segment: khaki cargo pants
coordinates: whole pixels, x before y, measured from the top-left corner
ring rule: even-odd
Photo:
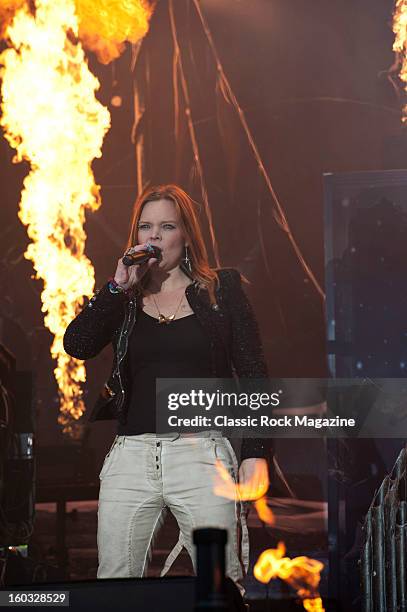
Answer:
[[[131,577],[142,577],[146,571],[153,541],[168,508],[176,518],[180,530],[179,541],[169,555],[160,575],[165,575],[184,546],[187,550],[196,572],[195,548],[192,541],[192,530],[202,527],[220,527],[228,530],[228,543],[226,549],[226,572],[236,583],[243,594],[244,590],[240,583],[248,568],[249,554],[248,535],[243,504],[216,495],[213,490],[216,459],[220,459],[236,481],[238,467],[236,457],[230,442],[215,430],[194,434],[146,434],[130,436],[117,436],[106,456],[100,475],[100,489],[98,511],[98,578]]]

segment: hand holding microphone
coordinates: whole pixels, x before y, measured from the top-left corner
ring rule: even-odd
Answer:
[[[161,260],[161,249],[157,246],[147,243],[145,244],[137,245],[127,250],[123,257],[119,258],[114,278],[115,282],[125,290],[138,283],[149,269]]]
[[[143,247],[142,249],[136,250],[137,247],[132,247],[127,251],[122,259],[123,264],[127,266],[131,266],[136,264],[140,264],[145,262],[152,258],[156,259],[158,262],[161,258],[161,249],[158,247],[148,243],[145,245],[138,245]]]

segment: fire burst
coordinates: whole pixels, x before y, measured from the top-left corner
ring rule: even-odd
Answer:
[[[18,10],[4,34],[10,46],[0,55],[3,99],[1,123],[8,141],[17,151],[14,161],[28,160],[32,168],[25,180],[20,205],[19,217],[26,226],[31,241],[24,256],[33,262],[37,277],[44,280],[42,299],[45,324],[54,336],[51,351],[52,357],[57,360],[55,375],[59,389],[61,412],[58,419],[66,432],[74,433],[73,420],[80,418],[84,410],[80,385],[85,379],[84,364],[66,355],[62,343],[63,332],[85,297],[91,295],[94,288],[94,270],[84,253],[86,235],[83,228],[86,209],[96,210],[100,204],[99,191],[94,181],[91,165],[93,158],[101,156],[101,148],[104,136],[110,125],[110,113],[94,98],[100,82],[89,71],[81,45],[77,42],[78,26],[74,3],[67,0],[37,0],[34,17],[26,6]]]
[[[393,49],[398,55],[401,66],[399,77],[405,84],[405,89],[407,89],[407,0],[397,0],[393,17],[393,30],[395,34],[395,39]],[[407,105],[405,105],[403,109],[403,122],[407,121]]]
[[[214,493],[219,496],[229,499],[245,501],[253,501],[260,520],[270,525],[274,525],[274,517],[272,511],[267,505],[267,501],[265,496],[269,487],[269,478],[267,465],[262,463],[260,468],[256,468],[256,473],[254,473],[250,480],[246,482],[241,482],[236,484],[226,468],[221,461],[217,459],[216,462],[217,475],[214,486]]]
[[[89,70],[79,38],[106,63],[119,56],[126,41],[137,42],[146,34],[154,5],[141,0],[35,0],[35,16],[31,12],[32,3],[27,0],[0,0],[0,36],[8,41],[10,47],[0,55],[3,100],[1,125],[9,142],[17,151],[14,161],[28,160],[32,169],[24,182],[19,215],[32,241],[24,255],[33,262],[37,277],[45,281],[42,297],[45,324],[55,337],[50,352],[57,361],[55,373],[59,391],[61,410],[59,417],[64,432],[77,436],[79,429],[73,425],[84,412],[81,385],[86,375],[83,363],[67,356],[63,349],[62,339],[65,328],[75,315],[85,296],[91,296],[94,288],[94,269],[84,253],[86,235],[83,227],[86,210],[95,211],[100,205],[99,189],[94,180],[91,165],[94,158],[100,157],[103,138],[110,125],[110,112],[96,100],[95,93],[99,88],[99,82]]]
[[[318,588],[320,580],[320,573],[325,565],[317,560],[303,556],[292,559],[284,556],[286,550],[284,542],[279,542],[277,549],[266,549],[258,558],[253,571],[254,575],[260,582],[267,583],[272,579],[279,578],[285,581],[293,587],[302,601],[303,607],[309,612],[324,612],[322,601],[318,593]],[[275,521],[273,513],[267,504],[266,494],[269,487],[268,469],[266,464],[261,462],[249,480],[236,484],[226,468],[221,461],[217,459],[216,463],[217,475],[215,479],[214,492],[218,495],[229,499],[253,501],[260,520],[272,526]]]
[[[98,0],[75,0],[79,23],[79,35],[86,48],[95,52],[102,63],[108,63],[121,55],[126,41],[136,43],[147,33],[151,16],[153,12],[154,2],[149,3],[145,0]]]
[[[256,578],[263,583],[267,583],[274,578],[279,578],[287,582],[290,586],[296,590],[297,594],[301,597],[304,608],[310,612],[324,612],[322,601],[318,594],[318,588],[320,580],[320,573],[325,565],[317,560],[302,556],[292,559],[284,557],[286,550],[283,542],[279,542],[277,549],[269,549],[264,551],[260,556],[254,567],[253,571]]]

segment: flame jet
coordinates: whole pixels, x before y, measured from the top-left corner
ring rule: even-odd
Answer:
[[[58,362],[54,371],[59,391],[61,412],[58,419],[65,431],[74,435],[74,422],[83,414],[84,408],[80,383],[85,380],[84,364],[68,356],[63,350],[62,339],[65,328],[75,314],[85,295],[90,297],[94,288],[94,273],[92,265],[84,253],[86,235],[84,230],[85,210],[96,210],[100,204],[99,190],[95,183],[91,167],[92,160],[100,156],[104,136],[110,125],[109,111],[97,101],[95,95],[100,83],[89,70],[81,44],[77,41],[78,25],[74,3],[67,0],[37,0],[35,15],[25,6],[18,9],[4,34],[9,46],[0,56],[3,101],[1,123],[7,140],[16,151],[14,162],[27,160],[32,168],[25,179],[20,204],[19,218],[26,225],[30,243],[25,254],[33,263],[37,278],[41,278],[45,284],[41,296],[45,324],[54,336],[50,354]]]
[[[96,100],[95,93],[99,88],[99,82],[89,70],[81,43],[96,53],[100,61],[107,63],[119,56],[127,42],[138,43],[147,32],[154,5],[141,0],[36,0],[33,13],[33,3],[26,0],[0,0],[0,37],[6,40],[9,47],[0,56],[0,76],[2,80],[2,126],[8,141],[17,151],[14,161],[28,160],[32,168],[24,182],[19,215],[32,241],[24,255],[33,262],[37,277],[45,282],[41,297],[45,314],[44,322],[55,337],[50,351],[57,364],[55,374],[59,391],[61,412],[58,419],[66,433],[75,436],[80,435],[80,428],[74,425],[84,412],[81,386],[86,376],[84,364],[65,355],[62,344],[64,330],[83,302],[83,297],[92,295],[94,287],[94,269],[84,253],[86,235],[83,227],[86,210],[95,211],[100,205],[99,188],[95,183],[91,167],[92,160],[100,156],[104,136],[110,126],[109,111]]]
[[[155,2],[147,2],[147,0],[75,0],[79,24],[79,36],[86,49],[94,51],[100,62],[106,64],[120,56],[125,47],[125,42],[136,43],[140,41],[149,30],[149,21],[153,13]]]
[[[403,81],[405,90],[407,90],[407,0],[396,0],[393,16],[393,31],[395,35],[395,40],[393,46],[393,50],[397,55],[398,61],[397,65],[401,65],[399,76],[400,80]],[[403,122],[407,122],[407,104],[403,109]]]

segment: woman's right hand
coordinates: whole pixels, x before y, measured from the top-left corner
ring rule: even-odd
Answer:
[[[151,267],[155,266],[158,262],[157,258],[152,258],[141,264],[135,264],[131,266],[126,266],[122,261],[123,256],[118,261],[116,271],[114,277],[115,282],[125,290],[127,290],[131,287],[139,283],[142,278]],[[142,245],[137,245],[127,250],[125,254],[139,251],[146,249],[146,244],[140,244]]]

